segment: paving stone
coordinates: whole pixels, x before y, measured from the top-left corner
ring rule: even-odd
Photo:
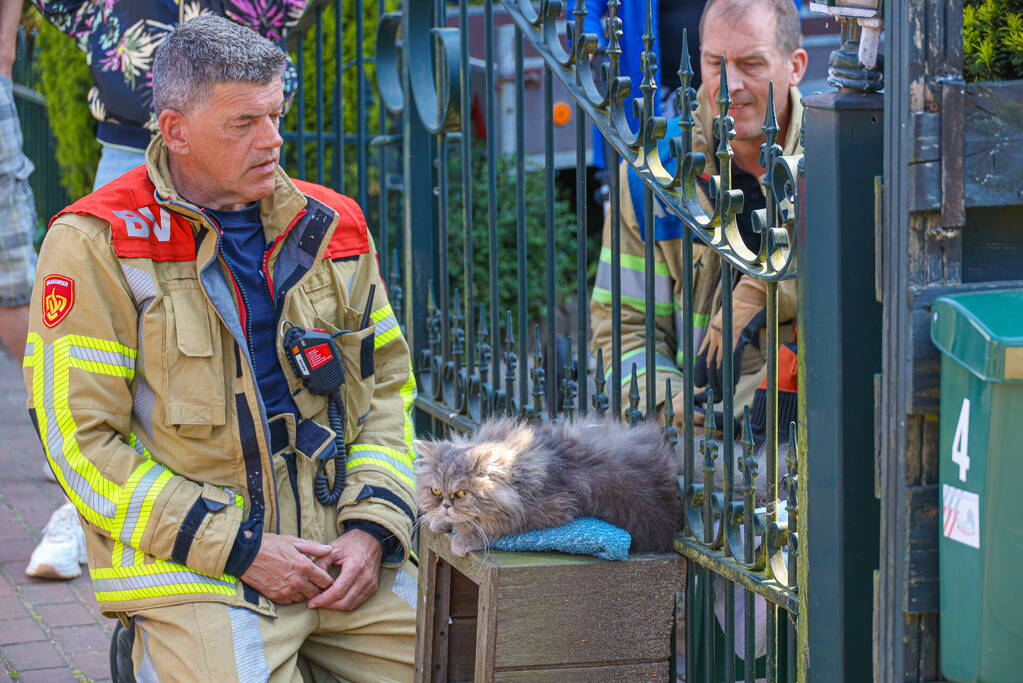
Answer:
[[[0,621],[0,646],[4,646],[21,643],[27,643],[42,640],[46,640],[46,636],[39,623],[33,617],[25,617],[21,618],[5,618]]]
[[[73,673],[69,667],[65,666],[63,667],[32,670],[19,672],[18,683],[65,683],[75,680]]]
[[[27,563],[36,545],[32,538],[26,536],[17,538],[0,540],[0,557],[6,560],[21,561]]]
[[[76,654],[71,657],[74,665],[90,678],[97,680],[110,678],[109,654],[108,651],[98,651],[93,651]]]
[[[82,653],[93,651],[107,651],[111,638],[97,625],[88,625],[70,626],[54,628],[52,630],[54,636],[61,645],[65,652],[69,654]]]
[[[77,603],[77,599],[65,581],[36,580],[22,586],[22,592],[33,606],[34,605]]]
[[[47,641],[34,642],[10,645],[2,648],[4,652],[12,663],[17,671],[26,671],[34,669],[47,669],[57,667],[66,666],[66,663],[51,643]]]
[[[0,597],[0,613],[3,619],[14,619],[27,617],[31,616],[18,598],[13,596]]]
[[[83,605],[76,603],[74,604],[60,604],[38,605],[35,609],[46,624],[51,628],[67,626],[93,626],[99,629],[95,616]]]

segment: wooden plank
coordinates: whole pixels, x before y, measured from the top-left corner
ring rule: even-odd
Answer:
[[[683,584],[683,559],[677,556],[652,556],[648,559],[545,568],[541,573],[530,569],[502,569],[497,596],[500,617],[497,633],[495,663],[498,668],[595,662],[666,661],[670,652],[670,637],[675,593]]]
[[[451,588],[450,607],[449,611],[452,618],[465,617],[476,618],[479,598],[479,586],[459,571],[455,570],[451,572]]]
[[[433,614],[433,663],[432,670],[435,683],[444,683],[449,669],[450,595],[451,567],[446,563],[440,560],[437,564],[435,587],[433,594],[434,607]]]
[[[668,662],[655,662],[654,663],[583,667],[518,670],[512,671],[500,670],[495,674],[494,681],[502,683],[591,683],[595,681],[606,682],[661,681],[668,680]]]
[[[495,678],[498,618],[500,614],[497,596],[499,581],[503,572],[500,568],[490,568],[480,586],[480,594],[476,642],[477,642],[476,654],[475,681],[482,683],[491,683]],[[536,628],[542,628],[543,623],[535,624]]]
[[[910,487],[906,489],[906,515],[908,523],[904,531],[908,558],[906,602],[903,610],[908,613],[919,613],[936,612],[940,607],[939,590],[938,537],[939,516],[938,489],[936,484]]]
[[[940,615],[936,613],[919,615],[919,635],[918,658],[919,666],[918,681],[934,681],[943,680],[940,665],[940,633],[939,629]]]
[[[435,610],[436,572],[439,560],[426,543],[425,539],[421,539],[418,585],[417,633],[414,678],[415,683],[428,683],[432,682],[434,635],[433,625]]]
[[[966,207],[991,207],[1016,205],[1023,201],[1023,196],[1017,180],[1023,172],[1023,155],[1017,153],[1023,141],[1023,85],[1018,81],[967,83],[964,104],[964,198]],[[936,129],[942,128],[939,114],[914,112],[913,129],[918,138],[913,143],[911,163],[906,167],[911,175],[911,211],[929,211],[941,208],[941,157],[936,145]]]
[[[449,683],[470,682],[474,681],[475,671],[477,628],[477,620],[475,615],[470,618],[462,617],[453,619],[448,626],[448,638],[449,644],[446,675],[446,679]]]

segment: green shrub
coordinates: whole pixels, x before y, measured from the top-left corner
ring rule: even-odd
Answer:
[[[964,74],[967,81],[1023,79],[1023,0],[965,0],[963,11]]]
[[[100,149],[95,137],[97,124],[90,114],[87,104],[87,94],[92,82],[85,60],[85,54],[77,48],[73,40],[41,19],[37,24],[39,49],[36,65],[39,80],[38,87],[47,102],[47,110],[51,129],[56,139],[56,157],[61,170],[61,184],[67,191],[72,200],[82,197],[91,191]]]
[[[316,31],[314,21],[310,23],[303,40],[304,129],[307,134],[305,145],[305,167],[299,172],[295,143],[286,144],[285,166],[288,172],[313,181],[317,180],[316,106],[317,94],[316,53]],[[342,43],[342,56],[345,67],[342,77],[342,113],[344,130],[350,135],[357,131],[357,72],[355,62],[357,56],[355,2],[345,1],[342,5],[343,20]],[[322,13],[323,95],[322,130],[331,133],[334,127],[334,89],[337,73],[335,58],[336,28],[334,5],[330,2]],[[370,137],[378,132],[378,117],[379,107],[375,91],[375,44],[379,9],[377,3],[366,1],[363,10],[365,71],[366,75],[365,100],[367,131]],[[345,150],[345,193],[355,197],[357,177],[356,148],[349,144]],[[333,143],[324,142],[324,184],[330,184],[333,176]],[[286,131],[297,131],[299,110],[297,97],[284,121]],[[372,155],[370,151],[371,168],[367,170],[374,194],[378,184]],[[399,10],[400,0],[385,0],[385,11]],[[298,66],[297,51],[292,51],[292,59]]]
[[[542,168],[527,166],[525,180],[526,272],[518,273],[517,206],[515,163],[513,158],[502,157],[497,160],[497,224],[499,309],[502,324],[506,310],[511,310],[517,323],[519,278],[527,283],[527,316],[532,323],[547,317],[546,292],[546,173]],[[474,252],[473,303],[487,306],[489,318],[490,285],[489,258],[488,177],[484,151],[485,143],[477,139],[473,141],[472,194],[472,220],[470,228]],[[567,193],[557,187],[554,212],[556,305],[563,304],[576,294],[576,218]],[[449,291],[464,290],[464,240],[460,151],[453,145],[449,157],[448,190],[448,255]],[[599,245],[590,241],[589,262],[593,262]]]

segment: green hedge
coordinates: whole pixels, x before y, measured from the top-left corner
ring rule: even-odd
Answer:
[[[38,26],[40,49],[37,65],[40,80],[39,89],[47,100],[52,130],[57,142],[56,151],[62,174],[62,183],[72,198],[76,199],[91,191],[100,148],[95,138],[96,124],[87,108],[87,95],[91,82],[84,55],[69,37],[55,29],[32,10],[26,18],[29,25]],[[330,130],[332,126],[333,85],[336,71],[334,61],[335,21],[332,3],[324,12],[324,45],[325,129]],[[315,130],[316,73],[315,68],[315,33],[311,28],[304,40],[306,130]],[[353,66],[345,72],[343,81],[345,129],[350,132],[356,131],[356,74]],[[343,56],[346,63],[354,61],[356,54],[356,33],[354,2],[343,2],[344,21],[343,40]],[[370,59],[375,50],[377,2],[365,2],[365,53]],[[369,132],[376,133],[377,108],[374,90],[374,66],[367,59],[367,92],[371,106],[368,114]],[[315,178],[315,146],[311,142],[307,144],[306,178]],[[354,192],[354,162],[345,164],[348,193]],[[286,119],[286,129],[295,130],[297,108],[293,106]],[[399,0],[387,0],[387,9],[397,9]],[[328,148],[325,177],[330,178],[330,154]],[[296,170],[293,162],[287,165],[292,173]],[[349,160],[355,151],[349,149]]]
[[[965,0],[963,11],[964,76],[969,81],[1023,79],[1023,0]]]
[[[87,94],[92,83],[83,52],[77,49],[73,40],[44,21],[38,21],[38,35],[39,49],[36,65],[39,81],[38,87],[46,100],[51,129],[56,139],[56,157],[61,170],[61,183],[73,200],[88,194],[91,190],[99,155],[99,145],[95,139],[96,123],[88,111]]]

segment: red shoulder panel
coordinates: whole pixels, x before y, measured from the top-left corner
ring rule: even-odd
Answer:
[[[160,206],[154,198],[154,187],[148,178],[145,166],[139,166],[103,187],[68,206],[51,219],[50,225],[61,215],[69,213],[95,216],[107,222],[111,227],[114,250],[117,256],[128,258],[137,257],[160,261],[191,261],[196,259],[193,229],[187,219]]]
[[[370,252],[367,224],[363,213],[357,202],[328,188],[309,182],[293,179],[293,183],[301,192],[322,202],[336,211],[340,217],[325,254],[325,258],[335,259],[364,254]]]

